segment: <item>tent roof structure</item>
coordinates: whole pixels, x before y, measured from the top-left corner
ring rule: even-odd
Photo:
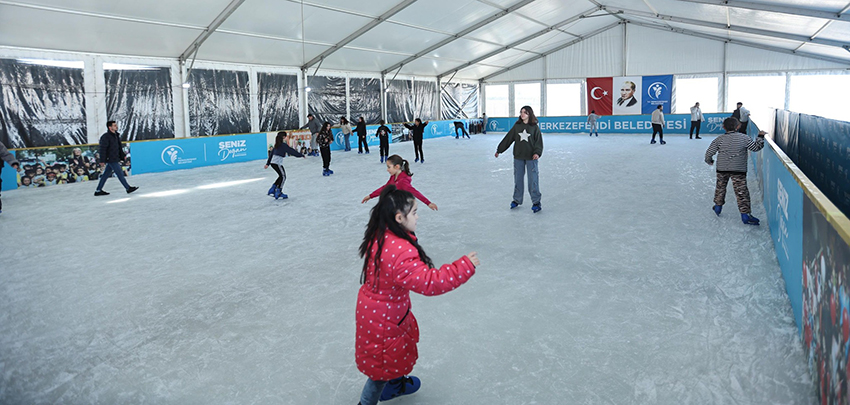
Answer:
[[[685,35],[823,60],[850,67],[850,6],[848,0],[789,0],[775,1],[693,0],[585,0],[570,2],[555,0],[369,0],[367,10],[361,4],[342,0],[204,0],[125,2],[42,0],[0,0],[0,46],[22,48],[180,59],[185,64],[194,60],[365,72],[478,80],[486,80],[623,24],[634,24]]]

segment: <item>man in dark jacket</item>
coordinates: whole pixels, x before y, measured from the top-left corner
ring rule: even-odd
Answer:
[[[125,159],[125,155],[121,141],[118,132],[118,127],[115,121],[108,121],[107,125],[108,131],[101,136],[99,143],[99,163],[102,168],[105,166],[94,195],[97,196],[109,195],[102,189],[106,181],[114,173],[125,188],[128,194],[136,191],[139,187],[134,187],[129,185],[126,180],[120,163]]]
[[[364,118],[361,116],[354,131],[357,132],[358,138],[358,153],[362,154],[365,147],[365,153],[369,154],[369,150],[367,142],[367,133],[366,124]]]

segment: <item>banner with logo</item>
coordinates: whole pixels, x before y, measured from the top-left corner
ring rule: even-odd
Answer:
[[[660,76],[644,76],[642,79],[643,87],[641,96],[643,100],[641,114],[650,114],[657,109],[659,105],[662,106],[662,110],[665,114],[669,114],[671,110],[673,75],[664,75]]]
[[[266,159],[268,155],[266,133],[224,136],[181,138],[159,141],[137,142],[130,145],[133,162],[133,170],[135,174],[166,171],[262,159]]]
[[[597,126],[600,133],[630,134],[647,132],[649,134],[652,130],[650,115],[623,116],[609,115],[600,117],[597,122]],[[589,129],[586,116],[566,116],[564,117],[538,117],[541,133],[588,133]],[[690,114],[665,114],[666,123],[664,128],[665,134],[688,134],[690,125]],[[722,121],[730,115],[727,113],[704,113],[705,121],[702,126],[701,134],[708,135],[719,135],[725,133],[722,127]],[[518,118],[488,118],[488,131],[497,132],[507,132],[516,122]]]
[[[632,76],[593,78],[587,78],[587,93],[588,111],[596,111],[596,115],[626,115],[649,114],[661,104],[665,113],[669,113],[672,99],[672,75],[663,75],[661,76]]]

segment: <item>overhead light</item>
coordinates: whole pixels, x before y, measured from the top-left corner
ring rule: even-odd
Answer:
[[[187,89],[191,87],[191,84],[187,82],[186,82],[182,84],[182,87]]]
[[[305,89],[305,92],[311,92],[312,88],[311,90],[311,87],[307,86]]]

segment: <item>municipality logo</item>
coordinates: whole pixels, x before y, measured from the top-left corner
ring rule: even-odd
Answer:
[[[657,100],[661,98],[662,94],[664,94],[667,89],[667,85],[662,82],[654,82],[648,86],[647,91],[647,96],[652,99]]]
[[[436,125],[432,125],[431,128],[433,136],[438,134],[438,129]]]
[[[162,160],[166,165],[171,166],[178,164],[178,161],[184,153],[183,149],[181,147],[174,145],[170,145],[163,149],[161,156]]]
[[[218,155],[219,155],[221,161],[225,161],[229,158],[242,157],[247,156],[247,140],[236,140],[234,141],[224,141],[218,143],[219,147]]]
[[[496,121],[490,121],[489,125],[490,129],[490,130],[494,131],[496,130],[498,125]]]

